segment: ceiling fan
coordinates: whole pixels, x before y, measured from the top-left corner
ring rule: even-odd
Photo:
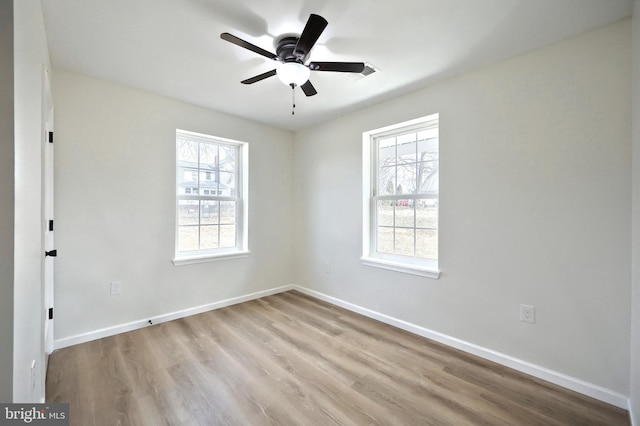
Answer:
[[[306,62],[312,48],[326,27],[328,23],[323,17],[312,13],[299,37],[288,35],[282,36],[275,40],[276,54],[268,51],[226,32],[221,34],[222,39],[273,60],[277,62],[275,69],[242,81],[241,84],[252,84],[270,77],[277,75],[282,82],[294,89],[298,85],[306,96],[312,96],[318,93],[309,79],[310,71],[322,71],[360,73],[366,68],[364,62]]]

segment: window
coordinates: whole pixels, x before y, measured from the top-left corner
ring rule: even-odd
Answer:
[[[438,278],[438,202],[439,180],[439,116],[435,114],[426,117],[363,133],[364,195],[363,264],[424,276]]]
[[[186,131],[176,130],[176,240],[174,265],[247,255],[247,181],[248,147],[246,143]]]

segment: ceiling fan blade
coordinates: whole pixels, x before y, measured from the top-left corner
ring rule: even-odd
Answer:
[[[343,72],[360,73],[365,69],[365,64],[361,62],[310,62],[309,65],[310,70],[315,71],[322,71]]]
[[[303,91],[307,97],[314,96],[312,95],[318,94],[316,90],[310,81],[311,80],[306,80],[308,81],[301,86],[300,86]]]
[[[323,17],[315,14],[311,14],[299,39],[294,49],[294,54],[298,59],[303,59],[307,56],[326,27],[328,23]]]
[[[276,69],[269,71],[253,77],[245,80],[241,81],[242,84],[252,84],[262,80],[276,75]]]
[[[270,59],[276,59],[277,55],[239,38],[229,33],[225,33],[220,34],[221,39],[225,40],[236,45],[244,48],[266,57]]]

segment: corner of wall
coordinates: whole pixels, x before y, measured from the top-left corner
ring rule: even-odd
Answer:
[[[0,111],[0,199],[4,201],[0,205],[0,292],[1,296],[0,301],[0,352],[0,402],[7,402],[12,400],[13,366],[13,309],[14,275],[13,271],[14,259],[13,247],[14,243],[14,113],[13,102],[1,102]],[[0,2],[0,99],[7,100],[13,99],[14,82],[13,39],[13,2]]]
[[[632,276],[631,319],[631,346],[630,387],[629,408],[632,425],[640,425],[640,118],[640,68],[640,0],[635,0],[632,23],[632,51],[633,59],[632,96],[632,198]]]

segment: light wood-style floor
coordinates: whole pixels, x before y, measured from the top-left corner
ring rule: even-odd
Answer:
[[[55,351],[50,357],[46,391],[48,402],[69,402],[72,425],[281,425],[505,425],[629,425],[628,413],[623,410],[317,300],[292,291]]]

